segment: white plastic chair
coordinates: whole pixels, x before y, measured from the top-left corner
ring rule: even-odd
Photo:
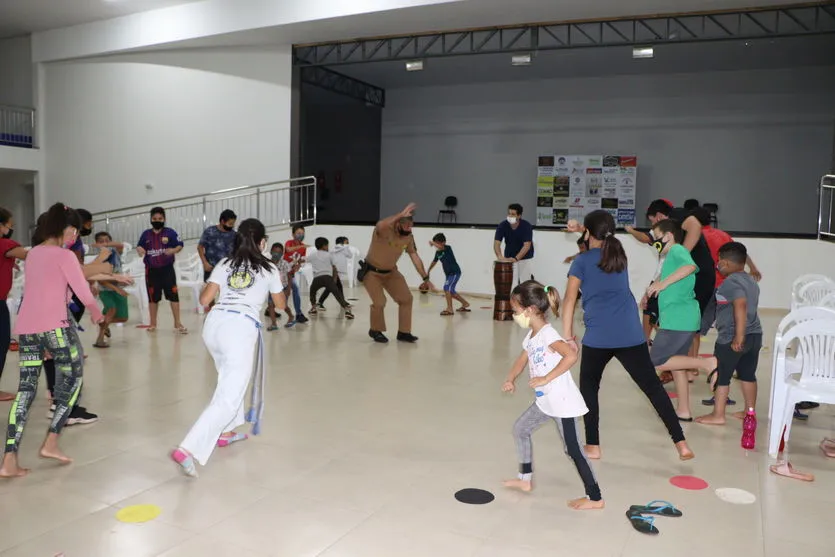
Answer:
[[[801,287],[798,293],[798,307],[819,306],[821,301],[828,295],[835,292],[835,282],[827,279],[810,282]]]
[[[777,360],[778,352],[776,347],[780,345],[784,336],[791,328],[803,323],[816,320],[829,321],[835,321],[835,310],[822,307],[801,307],[791,312],[783,318],[777,328],[773,344],[775,348],[773,352],[772,373],[777,370]],[[775,395],[778,390],[785,389],[785,382],[781,381],[775,376],[772,377],[769,410],[769,419],[773,420]],[[801,368],[800,354],[786,355],[785,366],[789,374],[799,373]],[[783,397],[782,391],[778,396]]]
[[[138,258],[122,266],[123,273],[130,275],[134,280],[134,284],[130,285],[125,285],[123,288],[128,294],[134,296],[137,300],[141,318],[141,323],[145,325],[150,324],[149,300],[147,292],[145,269],[144,261],[140,258]]]
[[[833,309],[831,310],[835,311],[835,292],[832,292],[824,297],[819,303],[818,306],[822,308]]]
[[[832,282],[834,281],[825,275],[817,274],[807,274],[799,277],[792,283],[792,291],[791,310],[797,309],[797,308],[807,304],[803,304],[800,295],[800,291],[806,286],[811,283],[823,281],[826,282]]]
[[[790,328],[785,334],[777,348],[777,361],[773,376],[775,381],[784,382],[786,389],[775,389],[773,420],[770,421],[769,439],[769,455],[777,458],[781,437],[788,444],[795,405],[802,400],[835,405],[835,322],[827,320],[816,320],[805,322]],[[797,360],[801,363],[799,371],[792,371],[786,364],[786,350],[796,340],[798,352]]]
[[[203,276],[203,267],[199,255],[195,254],[187,258],[185,264],[175,265],[177,272],[177,280],[178,288],[190,288],[193,294],[196,312],[201,315],[205,312],[205,308],[201,305],[199,300],[202,289],[204,285]]]
[[[356,285],[356,278],[358,267],[358,263],[361,258],[361,253],[359,249],[354,246],[348,246],[353,256],[347,262],[347,280],[349,287],[354,288]]]

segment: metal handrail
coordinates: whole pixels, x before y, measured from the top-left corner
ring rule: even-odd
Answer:
[[[35,110],[31,108],[0,105],[0,145],[27,148],[33,148],[35,145],[34,136],[36,127],[35,116]]]
[[[159,206],[166,210],[167,221],[180,233],[180,237],[185,241],[198,239],[209,222],[213,222],[217,215],[210,216],[210,212],[220,213],[223,209],[233,209],[241,220],[254,217],[260,219],[269,228],[305,223],[315,224],[317,216],[317,181],[314,175],[279,181],[223,189],[204,194],[171,198],[157,202],[133,205],[111,210],[97,212],[93,221],[95,230],[107,230],[113,236],[122,239],[137,237],[147,226],[147,219],[152,208]]]
[[[835,214],[835,175],[824,175],[821,179],[819,189],[818,235],[818,240],[835,241],[835,232],[832,227],[833,212]],[[824,222],[824,215],[825,211],[828,216],[825,223]],[[824,231],[824,223],[827,226]]]

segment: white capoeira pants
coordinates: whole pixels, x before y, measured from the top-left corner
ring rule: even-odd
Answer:
[[[515,286],[524,282],[532,279],[532,267],[533,259],[523,260],[513,263],[513,281],[512,285]]]
[[[218,374],[217,387],[211,400],[180,445],[181,448],[187,451],[202,465],[206,464],[212,453],[221,434],[230,431],[245,424],[244,402],[249,382],[252,376],[259,331],[252,319],[242,314],[212,310],[207,317],[203,329],[202,337],[205,345],[214,360]]]

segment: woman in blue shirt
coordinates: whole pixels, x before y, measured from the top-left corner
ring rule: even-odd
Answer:
[[[615,224],[612,215],[603,210],[596,210],[586,215],[583,226],[570,226],[571,231],[583,232],[588,251],[577,255],[570,269],[563,307],[563,338],[573,339],[574,308],[581,288],[586,332],[583,338],[580,378],[580,389],[589,411],[584,418],[586,434],[586,452],[590,458],[600,459],[598,393],[604,369],[613,356],[619,361],[650,401],[667,428],[682,461],[695,456],[687,444],[674,407],[653,366],[639,316],[637,304],[630,289],[626,254],[620,241],[614,236]]]

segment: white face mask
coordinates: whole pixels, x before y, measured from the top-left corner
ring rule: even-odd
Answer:
[[[517,217],[509,216],[506,219],[508,223],[512,225],[517,223],[518,219]]]
[[[530,317],[524,313],[514,314],[513,319],[521,328],[526,329],[530,328]]]

